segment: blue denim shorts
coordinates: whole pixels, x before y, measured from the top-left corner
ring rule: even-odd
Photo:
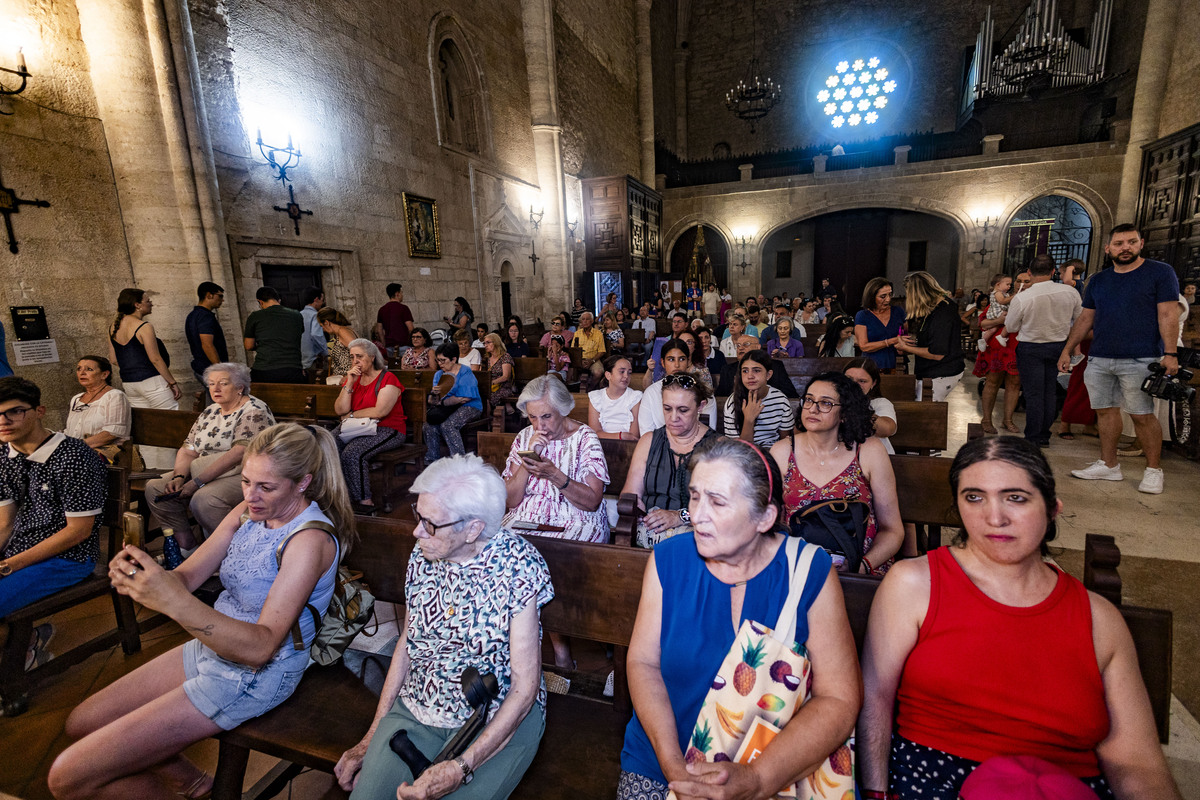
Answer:
[[[1161,359],[1154,358],[1119,359],[1098,357],[1089,357],[1084,374],[1084,382],[1088,392],[1090,404],[1093,409],[1121,408],[1131,415],[1153,414],[1153,398],[1141,390],[1142,383],[1149,374],[1148,366]]]
[[[303,651],[282,659],[276,659],[257,669],[223,659],[194,638],[183,646],[183,660],[186,679],[183,688],[188,698],[198,710],[224,730],[231,730],[247,720],[260,716],[286,700],[296,688],[309,662],[308,651]],[[291,647],[290,638],[284,645]]]

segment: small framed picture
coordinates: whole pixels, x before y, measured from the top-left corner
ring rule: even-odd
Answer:
[[[409,257],[441,258],[440,228],[438,217],[437,204],[435,200],[406,193],[402,193]]]

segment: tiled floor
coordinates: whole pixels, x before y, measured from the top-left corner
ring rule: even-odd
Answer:
[[[1196,488],[1200,483],[1200,464],[1171,455],[1165,456],[1166,491],[1160,496],[1141,495],[1135,490],[1145,460],[1128,458],[1122,463],[1127,477],[1123,483],[1087,482],[1071,478],[1068,472],[1097,458],[1098,441],[1081,435],[1071,442],[1055,438],[1048,453],[1058,479],[1058,490],[1065,506],[1060,525],[1058,561],[1070,572],[1080,577],[1085,532],[1102,532],[1114,535],[1125,557],[1121,569],[1128,603],[1173,609],[1175,616],[1174,692],[1171,743],[1166,752],[1186,798],[1200,798],[1200,723],[1200,674],[1191,662],[1200,648],[1200,530],[1196,510]],[[118,648],[95,656],[37,688],[26,715],[0,721],[0,792],[31,800],[50,798],[44,781],[50,764],[67,743],[61,729],[68,713],[80,700],[137,666],[186,640],[175,624],[162,625],[143,637],[143,652],[126,658]],[[87,631],[112,626],[111,605],[103,598],[54,619],[58,631],[52,650],[83,639]],[[979,421],[978,403],[972,379],[951,394],[951,454],[965,441],[966,423]],[[328,775],[307,772],[293,783],[292,798],[322,798],[332,783]],[[587,680],[602,680],[607,671],[603,652],[585,648],[577,654]],[[215,766],[216,746],[212,740],[196,744],[188,754],[210,771]],[[247,781],[253,782],[273,766],[267,758],[252,759]]]

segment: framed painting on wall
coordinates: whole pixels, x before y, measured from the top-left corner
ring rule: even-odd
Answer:
[[[441,258],[440,230],[436,200],[406,193],[402,193],[409,257]]]

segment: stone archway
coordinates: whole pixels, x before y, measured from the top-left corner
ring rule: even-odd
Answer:
[[[1089,186],[1076,181],[1057,180],[1044,183],[1014,199],[1000,215],[1000,230],[1007,231],[1022,209],[1038,198],[1055,195],[1067,198],[1079,204],[1087,214],[1091,222],[1094,242],[1102,241],[1105,234],[1112,229],[1115,223],[1112,210],[1102,196]],[[1089,275],[1098,269],[1104,258],[1103,246],[1093,245],[1087,258],[1087,267]]]

